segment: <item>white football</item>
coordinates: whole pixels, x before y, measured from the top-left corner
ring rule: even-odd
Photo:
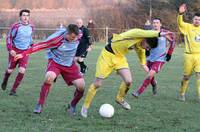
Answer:
[[[114,114],[114,107],[112,105],[108,104],[105,104],[101,105],[101,106],[99,110],[99,114],[103,117],[107,118],[111,118]]]

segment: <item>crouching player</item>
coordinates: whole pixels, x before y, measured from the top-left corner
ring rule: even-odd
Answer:
[[[131,74],[126,57],[124,56],[129,52],[134,49],[136,52],[140,61],[140,62],[144,69],[148,68],[145,66],[146,61],[145,50],[147,48],[155,48],[157,45],[157,43],[153,43],[151,44],[147,43],[143,43],[146,39],[148,40],[153,38],[157,38],[159,35],[165,35],[167,34],[159,33],[159,31],[148,31],[140,29],[133,29],[126,32],[124,32],[120,34],[114,34],[113,36],[105,47],[102,51],[98,59],[96,66],[96,73],[94,81],[90,86],[86,95],[83,106],[82,107],[81,114],[84,118],[88,116],[88,110],[92,101],[92,100],[96,94],[98,88],[102,86],[102,84],[103,80],[107,78],[111,73],[114,69],[118,73],[122,80],[121,84],[119,88],[119,91],[116,97],[116,102],[121,105],[124,109],[129,110],[131,109],[131,106],[124,99],[132,83],[132,78]]]

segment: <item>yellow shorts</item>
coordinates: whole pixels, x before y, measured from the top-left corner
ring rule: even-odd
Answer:
[[[104,78],[108,77],[110,73],[114,70],[124,69],[125,68],[129,68],[129,66],[127,62],[127,60],[125,56],[117,56],[109,52],[105,49],[103,49],[97,61],[96,68],[96,74],[95,76],[99,78]]]
[[[186,54],[185,52],[184,57],[184,75],[191,75],[193,71],[196,72],[200,72],[200,54]]]

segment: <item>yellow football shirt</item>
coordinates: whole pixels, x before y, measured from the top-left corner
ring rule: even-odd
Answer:
[[[178,17],[177,21],[179,29],[184,36],[185,44],[185,53],[193,54],[194,53],[200,53],[200,27],[196,27],[192,24],[184,22],[183,19],[183,15],[178,15]]]
[[[132,29],[126,32],[120,33],[122,34],[113,34],[113,37],[111,46],[115,54],[115,55],[119,56],[123,56],[129,53],[130,49],[134,49],[139,57],[140,63],[144,65],[146,62],[145,51],[140,45],[141,42],[146,38],[158,37],[160,32],[151,30],[145,30],[139,29],[135,28],[137,29]]]

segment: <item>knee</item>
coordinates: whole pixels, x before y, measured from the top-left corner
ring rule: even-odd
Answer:
[[[13,71],[13,69],[7,69],[8,74],[9,73],[12,73]]]
[[[95,88],[100,88],[102,85],[102,81],[96,80],[95,80],[93,84],[94,84]]]
[[[80,91],[84,91],[85,89],[85,83],[83,79],[81,82],[80,80],[78,84],[76,84],[76,88]]]
[[[183,80],[188,81],[190,77],[191,76],[185,75],[183,76]]]
[[[196,72],[197,79],[200,80],[200,72],[198,72],[197,74]]]
[[[45,83],[52,84],[54,80],[56,77],[52,75],[48,74],[45,76]]]
[[[19,68],[19,73],[25,74],[26,69],[22,67]]]
[[[125,81],[126,86],[129,87],[132,85],[132,80],[129,80]]]

